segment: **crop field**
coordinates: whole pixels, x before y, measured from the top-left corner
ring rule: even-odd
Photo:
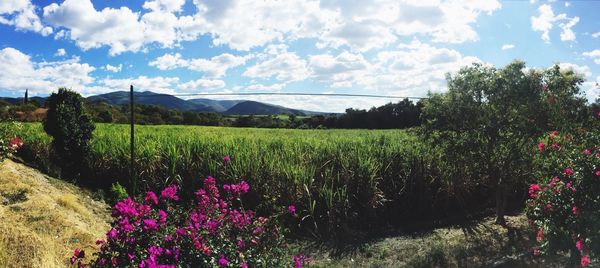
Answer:
[[[206,176],[211,175],[225,183],[243,179],[256,187],[254,202],[260,211],[272,213],[290,204],[295,204],[308,216],[305,222],[330,228],[350,222],[362,225],[376,218],[378,223],[415,216],[425,218],[435,215],[444,215],[443,211],[454,204],[455,195],[459,186],[447,183],[439,176],[439,159],[423,145],[415,134],[408,130],[324,130],[256,129],[189,126],[136,126],[135,154],[137,184],[140,190],[157,189],[175,181],[187,189],[195,189]],[[105,189],[117,181],[129,188],[129,125],[97,124],[92,141],[93,153],[91,170],[82,183]],[[49,152],[50,137],[45,134],[40,123],[24,124],[20,132],[25,143],[21,156],[39,165],[51,173],[52,169]],[[231,156],[232,162],[225,166],[222,158],[226,155]]]

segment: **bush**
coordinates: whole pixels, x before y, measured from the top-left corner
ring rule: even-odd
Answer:
[[[61,168],[62,175],[68,178],[77,179],[84,173],[89,165],[90,147],[89,143],[92,137],[92,133],[95,127],[90,117],[87,113],[81,96],[75,92],[64,88],[60,88],[57,93],[53,93],[48,99],[46,103],[48,110],[47,118],[43,121],[44,129],[53,139],[52,147],[56,162]]]
[[[281,231],[272,219],[255,216],[252,210],[245,210],[242,204],[242,197],[251,187],[244,181],[234,184],[226,184],[219,188],[215,179],[210,176],[204,180],[203,187],[195,193],[196,198],[191,208],[181,201],[176,184],[163,189],[159,195],[148,191],[143,201],[137,202],[131,197],[119,202],[113,207],[113,219],[112,228],[108,231],[105,241],[100,240],[96,243],[101,245],[101,251],[90,261],[89,265],[95,267],[132,266],[139,267],[157,267],[157,265],[167,265],[162,267],[272,267],[291,266],[291,261],[284,260],[285,246]],[[71,260],[71,264],[83,265],[85,253],[76,249]],[[302,254],[293,258],[296,268],[309,261]]]
[[[594,128],[590,131],[580,131],[573,135],[561,134],[555,131],[543,139],[538,146],[538,156],[536,160],[538,169],[536,176],[537,180],[530,185],[529,192],[530,198],[527,202],[526,210],[531,226],[536,234],[537,243],[533,250],[534,255],[554,255],[558,253],[570,253],[572,261],[579,262],[583,266],[588,265],[591,257],[597,256],[600,252],[600,205],[600,154],[598,128]]]
[[[11,124],[0,124],[0,161],[4,160],[6,157],[10,157],[12,154],[16,153],[19,148],[23,146],[23,141],[18,137],[13,134],[16,133],[16,129],[20,127],[20,124],[16,123]]]

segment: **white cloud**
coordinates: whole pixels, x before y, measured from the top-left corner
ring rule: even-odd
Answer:
[[[600,36],[600,32],[595,32],[597,33],[593,33],[591,36],[594,38],[599,38]]]
[[[109,64],[107,64],[104,68],[105,70],[115,73],[120,72],[122,69],[122,64],[120,64],[117,66],[113,66]]]
[[[177,86],[180,89],[188,91],[193,90],[198,90],[217,89],[225,87],[225,81],[221,80],[199,79],[197,80],[193,80],[188,82],[182,83]]]
[[[306,61],[293,52],[286,52],[281,54],[276,55],[247,68],[243,75],[247,77],[267,79],[274,77],[278,80],[287,82],[305,80],[309,74],[306,65]]]
[[[145,13],[135,12],[127,7],[113,8],[105,8],[97,11],[90,0],[66,0],[60,4],[53,3],[43,8],[44,19],[56,27],[63,28],[56,34],[55,38],[67,38],[73,40],[78,46],[84,50],[106,46],[110,47],[109,55],[116,55],[128,51],[138,52],[144,49],[148,44],[156,44],[168,48],[175,46],[181,39],[178,30],[179,20],[174,13],[179,12],[184,2],[180,0],[157,0],[145,2],[143,7],[151,11]]]
[[[583,83],[582,87],[585,91],[586,97],[588,101],[588,102],[592,103],[596,101],[596,100],[600,100],[600,76],[597,76],[595,80],[590,81],[586,82]]]
[[[4,24],[14,26],[17,30],[24,31],[30,31],[37,32],[45,36],[49,35],[53,32],[52,28],[43,25],[35,11],[36,7],[32,4],[30,0],[4,0],[0,2],[0,24]]]
[[[30,59],[32,58],[16,49],[8,47],[0,50],[0,69],[3,70],[0,74],[0,89],[8,91],[29,89],[34,94],[42,94],[51,92],[60,87],[66,87],[78,91],[84,91],[86,86],[94,82],[94,78],[89,74],[96,69],[86,63],[80,63],[78,58],[73,58],[65,61],[45,62],[35,62]]]
[[[252,58],[252,55],[241,56],[237,56],[227,53],[220,54],[209,59],[200,58],[190,59],[183,59],[179,53],[173,54],[166,54],[149,63],[150,66],[154,66],[162,70],[168,70],[178,68],[186,68],[194,71],[203,72],[205,77],[214,78],[218,78],[223,77],[228,69],[236,67],[245,64],[248,59]]]
[[[549,33],[552,28],[555,22],[560,22],[559,26],[562,30],[560,36],[562,41],[575,41],[576,36],[571,28],[576,25],[579,21],[579,17],[569,18],[564,12],[558,15],[554,15],[552,8],[549,4],[545,4],[538,7],[539,16],[536,17],[534,16],[531,17],[531,23],[533,31],[538,31],[542,32],[542,38],[546,43],[550,43],[550,38]]]
[[[109,79],[109,78],[98,81],[109,91],[115,91],[119,90],[121,91],[129,89],[130,85],[133,85],[136,91],[150,91],[158,93],[171,94],[177,93],[173,89],[178,82],[179,82],[179,78],[175,77],[163,77],[161,76],[155,77],[140,76],[136,78],[114,79]]]
[[[66,54],[66,53],[65,49],[61,48],[60,48],[55,52],[54,56],[65,56]]]
[[[562,69],[567,69],[579,74],[585,77],[590,77],[592,74],[591,69],[586,65],[581,66],[576,64],[570,63],[560,63],[559,66]]]
[[[286,85],[285,83],[274,83],[276,84],[269,85],[257,84],[253,84],[246,87],[244,89],[248,91],[279,91],[283,89]]]
[[[600,49],[595,49],[595,50],[587,52],[582,53],[583,56],[586,57],[593,59],[596,64],[600,64]]]
[[[506,50],[515,48],[515,45],[511,44],[504,44],[501,48],[502,50]]]

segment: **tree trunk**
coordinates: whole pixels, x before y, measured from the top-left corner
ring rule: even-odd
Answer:
[[[499,182],[496,187],[496,223],[505,227],[506,223],[504,216],[505,214],[506,200],[506,195],[504,189],[504,187],[501,182]]]

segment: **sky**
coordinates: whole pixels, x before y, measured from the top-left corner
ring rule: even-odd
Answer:
[[[0,5],[0,96],[22,96],[27,88],[30,95],[46,96],[60,87],[70,88],[86,96],[127,89],[131,83],[136,90],[175,94],[205,93],[293,92],[369,94],[424,97],[429,92],[442,92],[446,90],[445,76],[473,63],[481,63],[501,67],[516,59],[524,60],[530,68],[547,68],[555,64],[578,71],[586,80],[581,89],[589,100],[594,100],[600,92],[600,22],[597,17],[600,10],[600,1],[550,1],[546,0],[514,1],[479,0],[451,1],[421,0],[109,0],[1,0]],[[210,97],[224,99],[250,99],[302,109],[340,113],[347,108],[368,108],[396,100],[340,97],[278,96],[246,96],[242,97]]]

